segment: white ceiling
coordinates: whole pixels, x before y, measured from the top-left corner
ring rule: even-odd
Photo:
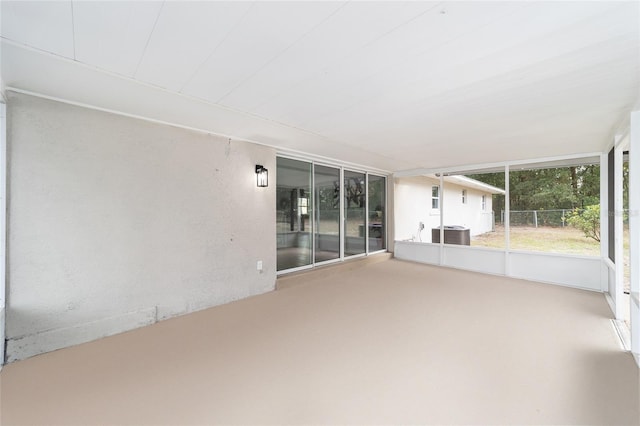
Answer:
[[[476,164],[600,151],[606,147],[640,99],[640,3],[603,1],[571,2],[323,2],[21,2],[1,1],[1,77],[6,87],[229,136],[391,171]]]

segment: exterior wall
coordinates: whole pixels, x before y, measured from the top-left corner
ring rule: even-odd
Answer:
[[[493,230],[492,195],[475,189],[467,188],[444,181],[444,225],[457,225],[469,228],[472,236],[479,235]],[[467,200],[466,204],[462,204],[462,190],[467,190]],[[482,195],[486,195],[486,205],[484,211],[482,208]]]
[[[275,172],[275,150],[268,148],[17,94],[9,93],[8,116],[9,180],[7,338],[8,362],[109,335],[168,318],[273,290],[276,276],[275,212],[275,185],[257,189],[254,168],[258,163]],[[258,260],[263,260],[263,272],[255,267]]]
[[[394,211],[396,240],[410,240],[426,242],[431,242],[431,229],[440,227],[440,209],[432,209],[432,186],[440,184],[438,180],[426,177],[408,177],[404,178],[395,178],[395,206]],[[492,195],[478,190],[453,184],[445,181],[443,194],[441,194],[441,206],[444,212],[444,226],[457,225],[469,228],[472,236],[491,231],[493,226]],[[486,209],[482,212],[481,205],[482,195],[486,195]],[[462,189],[467,190],[467,204],[462,203]],[[418,226],[420,222],[424,222],[425,228],[422,232],[418,233]]]
[[[395,237],[396,241],[410,240],[419,241],[421,236],[421,242],[431,242],[430,228],[434,222],[435,218],[431,216],[431,180],[424,177],[410,177],[406,178],[394,178],[394,221]],[[425,228],[422,232],[418,233],[418,227],[420,222],[425,223]],[[439,217],[437,219],[439,225]]]

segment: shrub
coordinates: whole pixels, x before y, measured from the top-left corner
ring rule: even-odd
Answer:
[[[578,209],[574,209],[566,221],[572,226],[582,231],[587,238],[592,238],[600,243],[600,205],[588,205],[581,213]]]

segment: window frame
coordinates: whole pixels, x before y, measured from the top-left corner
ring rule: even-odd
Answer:
[[[441,196],[440,185],[432,185],[431,190],[432,188],[431,195],[431,210],[439,210],[440,208],[440,200]],[[436,193],[435,197],[434,195],[434,188],[436,192]],[[434,205],[434,201],[435,203],[435,208]]]

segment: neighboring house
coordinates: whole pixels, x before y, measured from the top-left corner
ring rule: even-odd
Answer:
[[[440,178],[433,175],[415,177],[395,178],[395,195],[396,239],[431,242],[431,229],[440,227],[440,211],[442,210],[444,219],[442,223],[446,226],[461,226],[470,229],[470,236],[479,235],[494,230],[493,195],[499,194],[504,195],[505,191],[499,188],[462,176],[444,176],[444,188],[440,188]],[[420,223],[424,223],[424,229],[420,230]]]

